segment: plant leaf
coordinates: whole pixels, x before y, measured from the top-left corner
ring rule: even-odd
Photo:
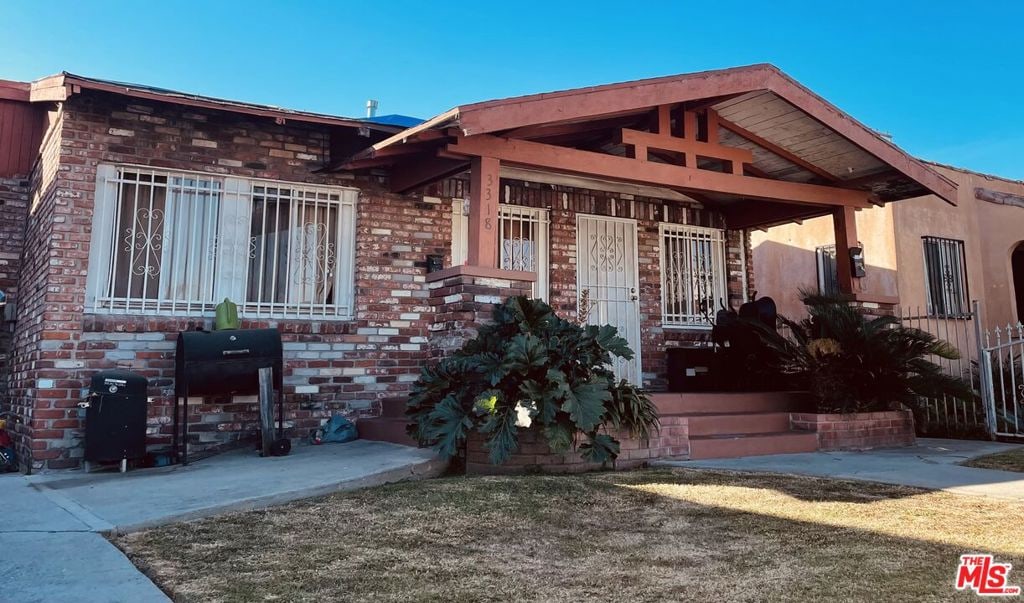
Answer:
[[[543,432],[549,447],[554,454],[565,454],[570,450],[573,442],[573,433],[570,427],[559,423],[554,423],[544,428]]]
[[[587,462],[604,463],[615,460],[618,456],[620,451],[620,446],[618,440],[607,434],[588,434],[588,440],[580,446],[581,455]]]
[[[484,446],[489,452],[489,457],[493,465],[498,465],[506,462],[518,448],[518,444],[516,420],[516,411],[514,407],[501,410],[489,416],[487,420],[481,428],[481,433],[491,434]]]
[[[562,410],[568,413],[570,418],[581,431],[590,432],[600,423],[605,410],[605,403],[611,399],[608,380],[594,375],[589,380],[571,388],[562,406]]]
[[[588,331],[599,346],[613,355],[621,357],[627,360],[631,360],[635,353],[630,349],[628,341],[624,338],[618,335],[618,331],[616,327],[609,325],[603,325],[599,327],[595,326],[588,327]]]
[[[445,458],[451,458],[456,454],[466,435],[466,430],[474,425],[472,420],[454,395],[449,394],[442,399],[440,403],[435,406],[428,415],[426,428],[421,431],[427,442],[432,444],[439,454]]]
[[[506,353],[507,365],[509,369],[519,372],[527,372],[535,368],[544,366],[548,360],[547,348],[541,339],[531,334],[518,334],[509,341]]]

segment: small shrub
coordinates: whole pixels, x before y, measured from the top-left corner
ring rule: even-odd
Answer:
[[[527,425],[540,430],[553,452],[565,453],[576,445],[588,461],[603,463],[615,460],[619,452],[619,442],[608,432],[608,428],[625,429],[643,440],[658,428],[657,411],[646,394],[624,380],[617,383],[609,367],[614,358],[632,359],[633,352],[612,326],[582,326],[558,317],[547,303],[516,296],[494,309],[494,321],[485,325],[463,348],[432,366],[425,367],[410,396],[406,413],[412,420],[409,433],[447,458],[456,455],[473,429],[485,435],[491,461],[496,464],[504,463],[518,447],[518,429]]]

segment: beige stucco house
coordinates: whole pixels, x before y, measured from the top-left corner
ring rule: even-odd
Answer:
[[[894,304],[906,315],[921,316],[942,332],[969,314],[972,300],[979,300],[983,324],[988,327],[1016,323],[1024,317],[1024,182],[1002,178],[938,164],[930,165],[957,185],[956,206],[930,195],[856,212],[857,231],[864,256],[865,276],[857,284],[881,305]],[[804,311],[798,299],[798,288],[827,291],[834,287],[835,254],[833,220],[827,216],[753,232],[750,241],[758,294],[774,297],[782,314],[797,317]]]

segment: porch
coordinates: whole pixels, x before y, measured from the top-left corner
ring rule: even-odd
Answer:
[[[838,289],[852,301],[884,312],[898,300],[866,290],[861,281],[866,267],[854,216],[859,209],[932,192],[953,204],[956,188],[951,182],[769,65],[753,66],[462,105],[333,164],[332,170],[386,170],[392,192],[454,198],[450,260],[426,277],[435,314],[430,349],[436,357],[460,345],[487,316],[492,304],[515,293],[545,298],[561,315],[616,326],[639,354],[615,367],[617,376],[657,392],[666,388],[665,349],[707,342],[714,315],[720,308],[736,309],[758,290],[748,254],[749,229],[831,215],[837,244]]]

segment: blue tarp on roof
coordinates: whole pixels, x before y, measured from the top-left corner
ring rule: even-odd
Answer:
[[[407,128],[422,124],[424,120],[414,117],[397,114],[389,114],[377,116],[370,118],[361,118],[360,120],[382,125],[388,125]]]

